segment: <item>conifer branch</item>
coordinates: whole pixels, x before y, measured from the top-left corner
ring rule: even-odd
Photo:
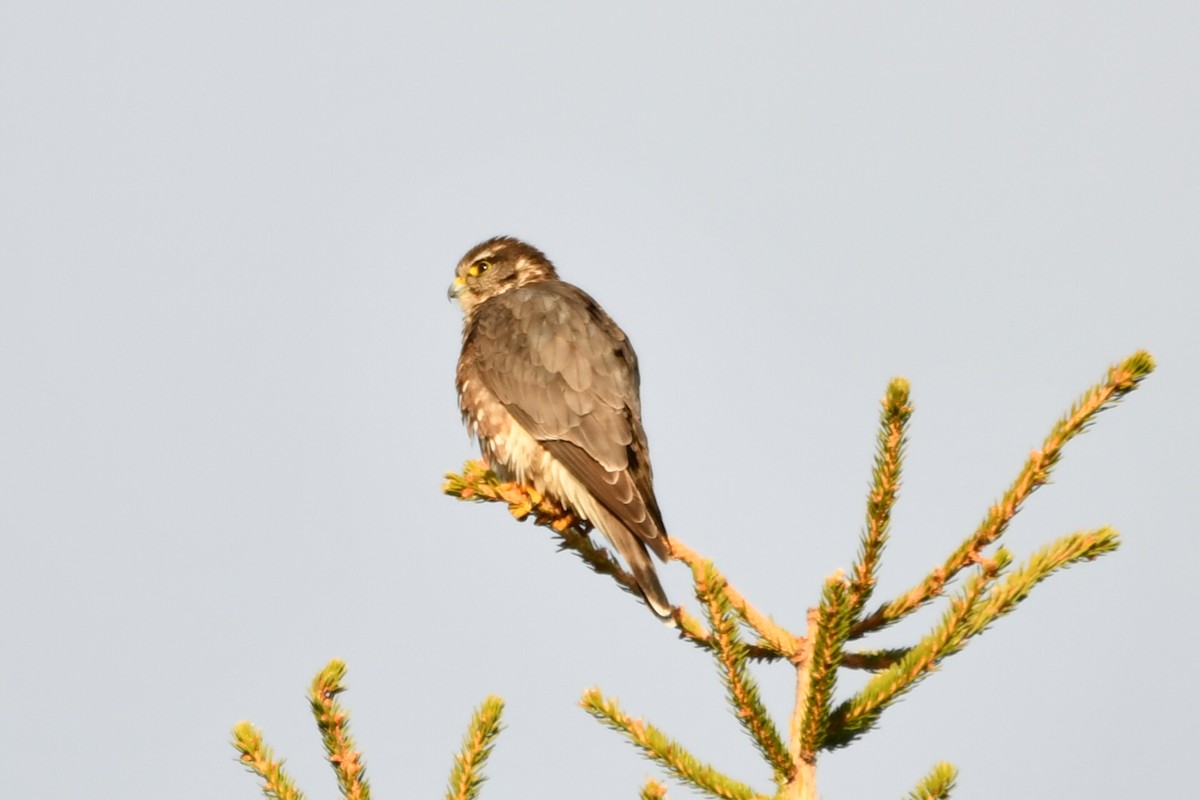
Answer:
[[[911,648],[904,647],[874,650],[856,651],[843,652],[841,666],[850,669],[859,669],[871,672],[876,672],[891,666],[908,654]]]
[[[806,636],[798,637],[752,606],[710,563],[672,536],[670,557],[689,565],[708,626],[678,606],[671,614],[681,638],[715,655],[735,715],[773,770],[780,799],[815,800],[818,752],[845,746],[873,727],[884,711],[999,618],[1012,611],[1038,583],[1066,566],[1106,554],[1118,546],[1117,534],[1109,528],[1071,534],[1036,552],[1024,566],[1010,572],[1011,556],[1003,546],[988,554],[1032,492],[1046,483],[1068,440],[1085,430],[1099,412],[1113,405],[1134,389],[1155,368],[1151,356],[1141,350],[1108,370],[1107,377],[1083,395],[1054,427],[977,529],[940,565],[911,590],[861,617],[875,588],[879,562],[888,539],[892,510],[898,494],[908,425],[912,412],[907,381],[894,378],[884,396],[865,525],[856,559],[848,576],[839,573],[827,580],[820,605],[809,612]],[[443,490],[462,499],[506,502],[513,516],[553,528],[561,536],[563,549],[573,549],[595,572],[610,575],[625,590],[638,595],[636,584],[615,558],[588,538],[590,526],[527,487],[501,482],[479,462],[468,462],[462,476],[449,474]],[[580,703],[590,714],[626,736],[637,747],[687,785],[721,798],[760,798],[753,790],[700,762],[653,726],[629,717],[597,690],[588,690]],[[890,625],[945,593],[951,580],[973,567],[934,629],[913,646],[846,652],[846,642]],[[788,660],[797,671],[796,698],[786,748],[762,701],[747,665],[750,660]],[[957,776],[952,765],[938,764],[909,795],[924,800],[948,797]],[[860,692],[833,707],[838,668],[863,669],[875,673]],[[664,786],[651,780],[641,789],[643,798],[665,797]],[[758,636],[755,644],[742,642],[740,627],[743,623]]]
[[[653,779],[648,779],[639,794],[640,800],[668,800],[667,787],[663,784]]]
[[[516,483],[502,482],[480,459],[465,462],[462,474],[446,473],[442,490],[445,494],[473,502],[499,502],[507,504],[513,517],[521,522],[531,517],[536,525],[548,527],[560,538],[559,549],[574,551],[595,573],[609,576],[625,591],[639,598],[641,593],[633,576],[614,559],[606,549],[593,543],[588,534],[592,527],[533,488]]]
[[[872,485],[868,497],[866,526],[862,534],[858,560],[851,569],[851,586],[847,600],[853,616],[857,617],[871,596],[876,584],[879,559],[886,544],[891,514],[899,489],[904,451],[907,443],[906,430],[913,411],[909,398],[909,382],[902,378],[895,378],[890,383],[883,399],[874,465],[872,471]]]
[[[930,772],[909,794],[907,800],[948,800],[950,793],[955,787],[955,782],[957,778],[957,769],[951,764],[943,762],[935,765]]]
[[[772,658],[789,658],[799,650],[800,640],[793,634],[762,613],[722,576],[723,590],[731,605],[740,617],[759,637],[759,645]],[[712,569],[712,563],[702,557],[676,537],[670,537],[671,557],[684,563],[692,569],[694,577],[701,575],[706,566]]]
[[[851,634],[852,639],[893,624],[941,594],[946,584],[962,570],[981,558],[983,548],[996,541],[1004,532],[1027,498],[1047,481],[1053,468],[1061,457],[1062,449],[1069,440],[1086,430],[1098,413],[1113,406],[1136,388],[1155,369],[1155,362],[1147,351],[1138,351],[1120,363],[1110,367],[1104,379],[1089,389],[1055,425],[1039,450],[1033,451],[1015,480],[998,503],[993,505],[980,525],[943,564],[931,572],[920,584],[891,602],[880,607],[857,624]]]
[[[748,671],[745,649],[738,633],[738,626],[727,592],[728,583],[710,562],[705,561],[694,567],[696,594],[709,621],[717,648],[715,655],[730,702],[740,723],[749,734],[774,773],[777,784],[782,785],[792,778],[795,769],[774,723],[762,702],[756,682]]]
[[[826,579],[821,602],[817,610],[812,652],[809,661],[801,667],[809,673],[803,705],[800,733],[800,759],[806,762],[814,762],[817,751],[821,749],[828,730],[830,710],[843,649],[853,618],[850,594],[854,589],[840,572]]]
[[[346,670],[345,662],[334,658],[314,679],[308,695],[328,759],[335,772],[342,795],[347,800],[370,800],[370,788],[365,776],[365,766],[349,732],[349,714],[337,701],[337,695],[346,690],[342,683]]]
[[[806,756],[804,743],[811,693],[813,654],[820,634],[821,613],[818,607],[808,609],[807,620],[807,630],[799,652],[794,657],[792,662],[796,672],[796,686],[794,708],[789,724],[789,756],[797,769],[790,782],[783,787],[779,797],[785,800],[816,800],[816,757],[810,753]]]
[[[585,521],[579,520],[531,487],[501,481],[479,460],[466,461],[462,474],[446,473],[442,490],[445,494],[473,502],[499,502],[507,504],[512,515],[520,521],[532,518],[536,525],[550,527],[559,538],[559,549],[572,551],[596,573],[609,576],[625,591],[641,599],[641,594],[634,579],[605,548],[594,543],[588,534],[591,528]],[[736,611],[756,632],[760,642],[746,645],[747,658],[757,661],[772,661],[787,658],[798,645],[794,636],[755,609],[740,593],[727,584],[727,592]],[[713,651],[715,647],[711,632],[681,606],[674,609],[673,617],[681,637],[706,650]],[[693,567],[703,559],[675,537],[670,540],[672,557]]]
[[[486,779],[481,771],[491,753],[501,729],[500,721],[504,706],[503,700],[496,696],[488,696],[474,713],[464,738],[461,751],[455,756],[455,762],[452,768],[445,796],[446,800],[477,800],[481,786]]]
[[[766,796],[757,793],[748,786],[732,779],[696,759],[679,744],[653,726],[625,714],[615,701],[605,699],[598,689],[592,688],[583,693],[580,704],[588,713],[609,727],[623,734],[650,759],[664,767],[683,783],[725,800],[767,800]]]
[[[342,683],[346,670],[345,663],[335,658],[316,675],[310,688],[309,699],[329,762],[334,769],[342,796],[347,800],[370,800],[370,790],[365,774],[365,766],[349,732],[349,714],[337,701],[337,696],[347,688]],[[477,800],[480,786],[485,780],[482,769],[493,748],[499,732],[503,700],[490,695],[474,713],[460,753],[456,755],[446,796],[450,800]],[[263,780],[262,791],[267,800],[304,800],[304,796],[282,769],[282,760],[276,760],[271,750],[264,743],[260,732],[246,721],[235,725],[233,745],[239,753],[239,760]]]
[[[273,752],[264,742],[261,733],[248,722],[244,721],[237,724],[233,730],[233,746],[238,752],[240,761],[263,781],[261,789],[266,800],[304,800],[304,796],[296,787],[293,781],[283,768],[283,761],[275,759]]]
[[[1027,563],[1005,577],[1004,581],[988,593],[983,603],[977,604],[967,622],[966,636],[979,635],[994,621],[1010,612],[1025,599],[1033,588],[1052,574],[1082,561],[1091,561],[1118,548],[1119,534],[1107,526],[1089,532],[1078,532],[1065,536],[1036,552]]]
[[[1008,552],[1001,547],[992,559],[981,563],[979,571],[969,580],[961,594],[954,598],[940,625],[892,667],[874,677],[860,693],[842,704],[833,714],[833,726],[837,731],[830,739],[830,747],[844,746],[874,725],[884,710],[931,673],[946,658],[960,651],[970,639],[982,633],[992,622],[1012,611],[1034,587],[1055,572],[1081,561],[1089,561],[1116,549],[1118,541],[1117,533],[1108,527],[1094,531],[1068,535],[1036,552],[1024,566],[1005,576],[1002,583],[995,583],[1012,561]]]
[[[623,591],[641,600],[642,595],[633,576],[618,563],[604,547],[596,545],[589,536],[590,526],[582,522],[575,522],[561,529],[553,529],[560,538],[558,549],[573,551],[594,573],[611,577]]]
[[[703,650],[710,652],[715,652],[716,646],[712,635],[697,618],[690,614],[681,606],[675,606],[673,617],[679,632],[679,638],[690,643]],[[756,644],[743,643],[747,659],[756,662],[771,662],[780,660],[785,657],[776,649],[763,644]]]
[[[859,693],[839,705],[831,714],[828,734],[824,746],[829,749],[845,746],[875,725],[884,710],[931,673],[944,657],[958,650],[966,636],[968,621],[989,587],[1011,559],[1002,548],[992,561],[981,565],[979,570],[969,578],[960,594],[953,598],[939,625],[916,645],[896,664],[873,677]]]
[[[497,501],[509,504],[511,513],[519,522],[532,515],[536,524],[550,527],[558,532],[582,522],[577,517],[534,489],[520,484],[501,481],[480,459],[465,462],[463,474],[447,473],[442,488],[443,493],[470,501]]]

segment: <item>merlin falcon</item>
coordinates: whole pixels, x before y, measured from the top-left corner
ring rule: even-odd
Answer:
[[[559,279],[553,265],[540,250],[511,237],[496,237],[473,247],[459,262],[449,295],[458,300],[464,313],[463,343],[455,377],[462,416],[492,470],[504,479],[530,485],[598,528],[626,562],[649,607],[663,619],[672,611],[647,551],[666,561],[670,549],[653,488],[647,441],[641,421],[638,360],[626,335],[590,295]]]

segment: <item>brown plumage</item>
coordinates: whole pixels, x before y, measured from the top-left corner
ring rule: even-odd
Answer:
[[[459,262],[449,295],[458,299],[464,312],[463,346],[456,379],[462,416],[492,469],[507,479],[533,485],[600,529],[627,563],[651,609],[661,617],[669,617],[671,609],[646,548],[665,560],[669,552],[666,532],[654,494],[646,437],[641,422],[637,357],[625,334],[587,293],[559,279],[551,262],[536,248],[510,237],[497,237],[475,246]]]

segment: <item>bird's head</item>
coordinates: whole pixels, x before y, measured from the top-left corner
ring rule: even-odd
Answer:
[[[468,313],[479,304],[492,297],[519,286],[557,277],[552,264],[540,250],[513,237],[502,236],[487,240],[473,247],[459,262],[447,297],[457,299],[464,311]]]

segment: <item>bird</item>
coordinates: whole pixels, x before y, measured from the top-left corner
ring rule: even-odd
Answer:
[[[463,310],[462,348],[455,373],[461,416],[471,437],[477,440],[486,463],[502,479],[529,485],[600,530],[626,563],[647,605],[660,619],[668,620],[673,612],[648,553],[666,562],[671,548],[655,494],[647,440],[641,419],[639,362],[627,335],[588,293],[559,278],[555,267],[539,249],[516,238],[501,235],[474,246],[459,261],[448,294]]]

